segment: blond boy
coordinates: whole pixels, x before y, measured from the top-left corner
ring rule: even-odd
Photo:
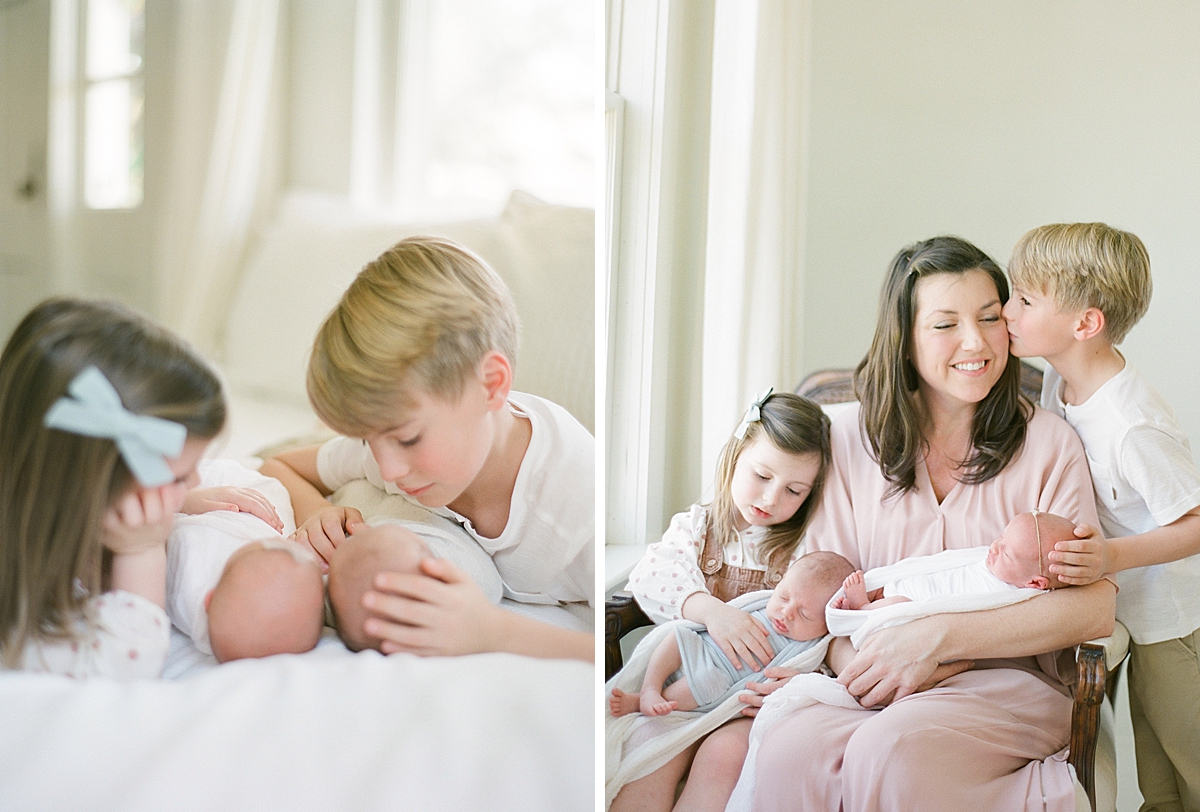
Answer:
[[[324,497],[348,481],[362,478],[458,522],[492,556],[510,599],[532,603],[591,604],[594,579],[594,439],[564,408],[538,397],[511,391],[518,321],[512,298],[501,279],[480,258],[450,240],[416,236],[402,241],[365,267],[318,332],[309,365],[307,389],[317,415],[343,435],[324,444],[283,453],[264,463],[263,471],[282,480],[292,497],[298,530],[295,538],[310,545],[324,563],[362,517],[355,509],[332,507]],[[500,650],[539,656],[593,659],[593,635],[551,626],[494,606],[462,571],[443,559],[424,559],[420,573],[381,573],[362,601],[372,611],[362,634],[382,640],[381,650],[450,654]]]
[[[1014,291],[1004,309],[1014,356],[1043,356],[1047,363],[1040,405],[1064,417],[1081,435],[1089,460],[1103,536],[1089,528],[1076,529],[1080,539],[1057,543],[1050,570],[1071,585],[1089,583],[1112,572],[1118,585],[1117,615],[1131,634],[1130,699],[1143,810],[1200,809],[1200,669],[1196,655],[1200,622],[1200,476],[1192,460],[1189,444],[1171,409],[1115,348],[1146,311],[1151,297],[1149,257],[1138,237],[1100,223],[1046,225],[1029,232],[1017,243],[1009,266]]]

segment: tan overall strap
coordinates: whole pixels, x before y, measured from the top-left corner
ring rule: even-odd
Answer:
[[[705,574],[705,582],[710,594],[725,602],[748,592],[774,588],[782,578],[783,570],[773,565],[767,571],[724,564],[723,559],[723,552],[719,544],[707,537],[707,525],[703,532],[703,541],[699,562],[701,571]]]

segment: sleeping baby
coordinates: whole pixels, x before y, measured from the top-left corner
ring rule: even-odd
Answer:
[[[1075,523],[1057,515],[1033,511],[1019,514],[1010,521],[998,539],[991,544],[984,559],[937,571],[911,575],[890,582],[868,593],[862,571],[856,571],[847,577],[843,586],[844,594],[832,602],[834,609],[871,610],[905,602],[949,595],[978,594],[1015,588],[1046,590],[1064,586],[1047,568],[1045,555],[1059,541],[1074,539]]]
[[[226,486],[253,490],[267,499],[278,515],[280,524],[273,526],[252,513],[218,510],[196,515],[179,515],[168,540],[167,612],[174,625],[190,637],[199,650],[213,654],[219,662],[282,653],[299,653],[314,648],[321,635],[324,612],[324,585],[316,560],[302,545],[285,541],[280,532],[294,532],[294,519],[288,494],[279,481],[262,475],[233,460],[202,460],[198,467],[202,487]]]
[[[349,650],[380,649],[381,639],[365,634],[364,623],[372,614],[363,606],[363,594],[372,590],[375,576],[381,572],[420,573],[420,560],[429,557],[449,559],[477,583],[492,604],[499,603],[503,589],[501,580],[485,551],[464,534],[430,532],[421,527],[422,535],[418,535],[411,524],[400,524],[395,518],[377,517],[368,522],[369,526],[357,530],[338,546],[331,557],[328,578],[328,596],[339,636]]]
[[[655,648],[648,659],[640,692],[626,692],[614,686],[609,699],[610,715],[617,717],[638,712],[648,716],[660,716],[675,711],[708,710],[723,701],[732,687],[744,682],[751,674],[736,669],[706,630],[698,631],[680,625]],[[800,557],[787,570],[764,607],[748,614],[764,625],[768,635],[767,643],[775,654],[770,663],[760,663],[763,669],[784,662],[816,643],[827,634],[824,607],[854,567],[847,559],[837,553],[816,551]]]
[[[281,519],[276,527],[249,512],[215,510],[200,515],[179,515],[168,540],[167,612],[174,625],[190,637],[198,650],[211,654],[219,661],[308,651],[319,643],[326,618],[325,585],[317,561],[307,546],[284,538],[296,529],[288,492],[277,479],[265,476],[233,460],[202,460],[198,467],[202,487],[226,486],[249,489],[266,497]],[[377,571],[415,572],[421,557],[445,557],[471,576],[492,603],[500,603],[503,585],[491,559],[479,545],[452,522],[397,497],[363,506],[370,525],[342,542],[338,580],[329,586],[337,616],[355,619],[357,633],[344,621],[342,639],[353,650],[379,645],[361,635],[362,620],[356,608]],[[379,546],[388,548],[388,555],[375,555]]]

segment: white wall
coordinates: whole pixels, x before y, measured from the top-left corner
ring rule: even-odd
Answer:
[[[812,21],[811,112],[803,370],[856,364],[867,348],[874,323],[877,293],[888,261],[904,244],[941,233],[955,233],[975,242],[1004,265],[1018,236],[1043,223],[1099,220],[1138,233],[1150,250],[1155,286],[1153,304],[1121,348],[1174,406],[1194,443],[1200,442],[1200,370],[1193,314],[1200,309],[1200,286],[1194,284],[1200,244],[1200,4],[1182,1],[1153,3],[1005,0],[983,3],[942,2],[900,3],[864,0],[814,0]]]

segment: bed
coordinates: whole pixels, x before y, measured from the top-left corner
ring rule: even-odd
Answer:
[[[122,682],[105,679],[78,681],[51,675],[0,672],[0,810],[366,810],[406,808],[426,810],[581,810],[594,808],[596,670],[589,664],[493,654],[438,658],[348,652],[328,628],[317,648],[307,653],[219,665],[176,629],[163,679]],[[409,233],[437,233],[459,240],[486,257],[509,283],[524,321],[515,387],[560,401],[594,432],[594,294],[592,210],[550,206],[517,192],[500,217],[447,224],[402,226],[363,222],[334,203],[299,198],[285,201],[276,220],[259,235],[228,311],[218,363],[229,391],[231,421],[217,452],[255,466],[257,451],[326,437],[303,397],[303,369],[316,326],[364,262]],[[590,610],[506,605],[568,628],[593,629]]]

